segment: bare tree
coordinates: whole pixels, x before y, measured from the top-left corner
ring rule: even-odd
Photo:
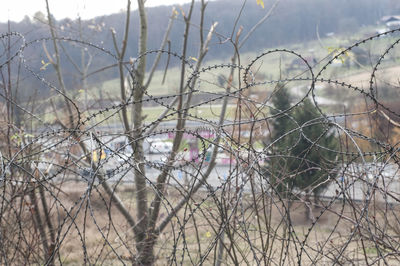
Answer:
[[[376,105],[386,120],[396,127],[398,115],[390,105],[379,102],[373,93],[339,81],[323,79],[321,75],[333,62],[348,51],[380,36],[372,37],[330,56],[319,74],[299,53],[285,49],[276,49],[264,52],[248,63],[241,56],[241,49],[251,34],[257,34],[258,26],[272,16],[279,2],[269,3],[262,18],[249,30],[240,26],[240,19],[248,3],[243,1],[229,37],[219,34],[217,21],[206,26],[207,1],[192,2],[180,11],[173,8],[158,50],[149,50],[147,39],[149,28],[145,0],[138,0],[138,46],[137,57],[129,54],[133,2],[127,0],[123,33],[111,30],[113,52],[84,40],[81,21],[77,39],[63,37],[46,0],[49,37],[22,44],[16,51],[14,59],[9,44],[5,46],[6,63],[0,65],[2,97],[6,102],[0,105],[5,115],[0,121],[3,141],[0,164],[1,170],[0,242],[1,262],[5,264],[116,264],[151,265],[155,264],[236,265],[336,264],[357,263],[369,265],[375,263],[391,264],[398,262],[399,230],[398,196],[392,185],[397,179],[388,176],[388,171],[398,172],[398,149],[395,143],[366,135],[336,120],[360,114],[327,115],[324,108],[320,108],[315,93],[315,83],[333,84],[352,89]],[[9,65],[17,57],[30,75],[56,95],[43,101],[53,112],[47,120],[13,98],[13,84],[7,85],[13,79]],[[109,95],[111,104],[89,110],[89,93],[85,94],[83,110],[73,88],[69,88],[65,64],[71,64],[81,79],[79,88],[90,91],[86,78],[113,70],[118,76],[117,83],[118,97]],[[289,180],[313,171],[327,174],[330,189],[309,213],[314,219],[305,221],[301,206],[312,201],[303,192],[292,188],[293,200],[288,203],[278,182],[271,182],[271,176],[280,173]],[[284,56],[295,56],[304,62],[304,68],[280,76],[278,80],[266,79],[262,66],[270,56],[278,54],[279,70]],[[288,87],[306,83],[307,92],[290,102],[287,110],[275,110],[271,100],[275,88],[283,82]],[[229,64],[205,66],[209,49],[226,43],[233,52]],[[31,67],[24,57],[24,50],[39,44],[43,49],[50,73]],[[321,127],[335,134],[340,143],[339,148],[328,147],[316,138],[311,138],[309,132]],[[309,98],[313,99],[312,110],[321,114],[320,118],[300,123],[293,114]],[[283,117],[293,120],[293,128],[268,141],[271,122]],[[170,136],[169,151],[153,156],[146,151],[146,145],[153,149],[151,141],[157,136]],[[27,135],[12,118],[13,108],[19,108],[38,130]],[[181,51],[176,53],[170,49],[170,33],[176,22],[183,24]],[[298,137],[310,143],[306,151],[291,156],[292,144],[276,149],[289,135],[295,144]],[[327,161],[308,160],[306,155],[323,150],[341,162],[332,170]],[[164,82],[174,76],[174,87],[167,93],[154,93],[158,78]],[[109,58],[109,65],[92,67],[96,58],[94,51]],[[68,53],[69,43],[80,48],[81,62]],[[156,106],[164,107],[153,119],[146,119],[146,111]],[[198,35],[198,52],[192,56],[190,37]],[[288,171],[284,164],[300,160],[304,167]],[[380,149],[366,151],[359,145],[360,139]],[[306,187],[308,193],[316,191],[325,184],[316,182]],[[271,167],[271,158],[278,158],[282,165],[278,170]],[[262,89],[261,97],[253,97],[258,87]],[[259,9],[264,8],[264,1],[257,1]],[[212,114],[213,120],[202,114],[206,111]],[[375,114],[370,110],[360,110],[364,114]],[[1,40],[14,36],[8,32]],[[260,148],[260,138],[265,141]]]

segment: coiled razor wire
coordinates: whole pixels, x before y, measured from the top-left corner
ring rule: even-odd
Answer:
[[[12,64],[19,64],[48,90],[53,98],[58,97],[73,106],[75,119],[70,128],[47,122],[45,117],[35,109],[10,96],[3,81],[0,96],[3,107],[1,159],[0,260],[3,265],[43,264],[47,265],[62,264],[140,264],[149,244],[155,264],[164,265],[290,265],[396,265],[400,263],[400,223],[399,140],[389,141],[370,134],[355,122],[358,118],[371,119],[376,112],[384,112],[390,121],[399,121],[399,114],[378,97],[377,73],[387,57],[398,45],[400,28],[361,40],[313,66],[299,53],[286,49],[275,49],[262,53],[247,65],[221,64],[196,69],[189,60],[176,53],[164,50],[149,51],[135,58],[125,69],[131,81],[127,100],[113,103],[88,113],[78,100],[57,87],[51,79],[38,72],[25,57],[26,50],[38,44],[52,41],[49,37],[27,42],[22,34],[14,32],[2,34],[0,40],[14,39],[14,52],[0,56],[0,70],[4,70]],[[136,63],[142,58],[156,54],[164,55],[187,65],[185,91],[155,96],[137,82],[135,71]],[[372,68],[367,89],[325,75],[335,62],[345,56],[355,48],[389,35],[391,43],[378,57]],[[343,113],[329,113],[319,102],[316,83],[339,87],[371,104],[364,110],[355,108]],[[257,63],[273,55],[285,55],[300,59],[304,69],[295,75],[268,80],[258,77]],[[132,108],[138,104],[166,108],[165,115],[146,123],[134,134],[123,130],[122,123],[111,126],[124,109]],[[304,176],[304,172],[290,171],[282,164],[278,170],[273,162],[287,162],[294,159],[309,167],[305,172],[316,171],[326,176],[325,184],[315,183],[302,190],[291,185],[298,176]],[[275,89],[283,84],[287,87],[294,83],[307,83],[305,93],[292,101],[288,110],[278,110],[271,101]],[[218,121],[199,114],[198,107],[226,106],[235,110],[235,118],[223,117]],[[321,116],[300,124],[293,115],[308,98]],[[149,218],[139,216],[137,182],[138,177],[146,182]],[[119,60],[112,52],[93,44],[70,38],[57,38],[58,42],[94,49],[114,62]],[[270,137],[274,120],[286,117],[294,126],[275,140]],[[35,125],[24,129],[5,116],[11,107],[22,112],[24,119]],[[334,161],[317,164],[306,156],[315,150],[335,155]],[[221,78],[222,70],[233,70],[243,83],[209,80]],[[333,134],[339,143],[338,147],[326,147],[319,140],[327,134]],[[176,154],[171,155],[168,149],[177,135],[185,135]],[[303,138],[311,145],[300,155],[291,153]],[[315,139],[305,133],[321,125],[325,132]],[[181,115],[187,123],[184,128],[176,129],[176,115]],[[175,106],[174,99],[194,99],[183,107]],[[265,91],[265,99],[253,98],[250,91]],[[325,190],[312,202],[312,193],[327,184]],[[157,200],[161,201],[160,210],[156,218],[152,217]],[[296,140],[283,148],[278,148],[289,136]],[[141,90],[144,96],[140,101],[134,98],[134,90]],[[207,90],[207,86],[220,87],[218,91]],[[147,149],[136,150],[137,145],[147,145]],[[174,126],[162,128],[167,123]],[[172,142],[164,141],[168,136]]]

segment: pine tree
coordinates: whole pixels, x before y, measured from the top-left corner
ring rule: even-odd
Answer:
[[[308,201],[308,195],[312,192],[316,200],[319,195],[329,184],[329,178],[335,166],[336,153],[330,150],[334,150],[337,146],[337,141],[334,134],[320,118],[320,114],[309,99],[305,99],[302,104],[297,107],[291,112],[277,116],[272,123],[273,131],[271,141],[277,141],[270,147],[273,155],[270,161],[269,170],[269,179],[276,192],[282,196],[290,198],[294,189],[305,192]],[[275,109],[270,113],[277,114],[281,111],[286,110],[290,107],[290,95],[286,88],[282,86],[272,99]]]
[[[289,197],[293,184],[288,177],[288,173],[286,157],[284,153],[286,152],[290,141],[288,136],[284,136],[290,129],[294,128],[296,124],[291,119],[291,112],[284,112],[289,109],[291,105],[291,97],[286,87],[282,84],[278,84],[271,101],[274,107],[271,111],[271,115],[276,116],[272,123],[273,130],[271,136],[271,141],[272,145],[270,150],[273,155],[270,159],[269,169],[267,171],[270,183],[277,193],[281,194],[282,197]]]
[[[300,190],[308,192],[312,189],[315,198],[318,198],[319,194],[329,185],[329,178],[333,169],[335,168],[335,163],[336,153],[331,150],[335,150],[338,144],[334,134],[326,124],[323,124],[319,113],[309,99],[306,99],[294,114],[294,118],[302,129],[302,134],[292,134],[290,138],[292,144],[296,143],[290,153],[295,158],[289,159],[289,168],[296,173],[294,180],[294,186]]]
[[[287,129],[289,129],[291,122],[289,117],[285,114],[277,115],[282,112],[290,108],[291,104],[290,105],[291,97],[288,91],[282,84],[278,84],[277,88],[271,100],[275,108],[271,110],[271,114],[277,116],[274,121],[273,124],[272,140],[276,140],[280,137],[282,133],[286,132]]]

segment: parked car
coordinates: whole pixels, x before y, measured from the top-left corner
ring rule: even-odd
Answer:
[[[158,141],[154,142],[151,142],[150,145],[149,149],[149,153],[153,154],[164,153],[170,153],[172,150],[173,145],[171,142],[167,142]]]

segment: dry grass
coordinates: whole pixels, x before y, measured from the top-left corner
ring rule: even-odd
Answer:
[[[155,250],[157,258],[156,265],[176,264],[189,265],[196,264],[213,265],[218,252],[219,234],[223,231],[225,248],[223,256],[223,265],[231,265],[234,257],[243,265],[256,263],[254,256],[261,260],[264,253],[271,264],[295,265],[300,260],[303,265],[330,265],[337,257],[339,265],[350,265],[352,260],[356,265],[365,265],[365,255],[371,263],[379,256],[373,237],[381,236],[381,242],[377,244],[381,252],[390,253],[388,242],[395,248],[400,230],[400,223],[396,218],[400,213],[399,206],[391,206],[390,211],[385,211],[386,205],[373,204],[369,206],[369,224],[360,215],[363,209],[363,204],[344,204],[338,200],[328,207],[326,202],[321,202],[319,207],[314,205],[312,215],[317,220],[313,224],[306,216],[306,205],[300,201],[294,202],[290,208],[290,217],[285,211],[284,204],[276,198],[266,198],[261,195],[253,202],[251,195],[245,193],[236,208],[229,204],[236,202],[232,193],[217,193],[214,199],[208,195],[206,191],[200,191],[186,207],[177,215],[160,235]],[[128,264],[136,252],[133,232],[102,190],[92,190],[89,197],[85,183],[70,182],[63,185],[57,201],[49,199],[54,227],[59,230],[60,255],[59,259],[63,265],[82,265],[86,256],[90,265],[122,265],[122,261]],[[119,185],[118,193],[133,215],[136,209],[134,198],[135,192],[131,185]],[[39,247],[37,232],[32,231],[33,224],[22,229],[24,234],[29,241]],[[171,187],[165,197],[172,206],[183,196],[175,189]],[[170,208],[166,203],[161,214],[162,219],[168,214]],[[389,265],[396,265],[396,258],[388,256],[387,260]],[[220,217],[229,217],[228,223],[224,223]],[[359,218],[359,227],[354,226]],[[224,231],[220,228],[224,224]],[[28,213],[25,220],[29,218]]]

